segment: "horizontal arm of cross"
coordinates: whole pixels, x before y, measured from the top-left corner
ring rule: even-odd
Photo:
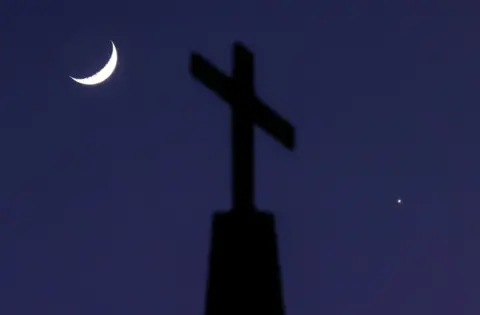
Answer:
[[[208,88],[214,92],[231,106],[240,111],[250,111],[246,114],[252,119],[254,124],[256,124],[263,129],[288,149],[293,150],[295,146],[295,131],[292,125],[277,113],[271,109],[261,100],[253,94],[244,95],[244,100],[251,103],[251,106],[241,106],[237,105],[235,96],[240,92],[248,93],[245,91],[237,91],[238,87],[234,84],[233,79],[229,77],[220,71],[200,55],[195,53],[191,55],[190,67],[190,71],[193,76],[204,84]]]

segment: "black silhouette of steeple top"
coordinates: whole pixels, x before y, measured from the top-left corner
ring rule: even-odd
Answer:
[[[206,303],[206,315],[284,315],[284,312],[274,215],[268,212],[257,211],[254,202],[254,145],[253,126],[257,125],[290,150],[294,149],[294,129],[290,124],[261,101],[256,95],[254,88],[254,69],[253,54],[240,43],[235,43],[233,52],[234,64],[232,77],[226,76],[196,52],[192,54],[190,62],[190,71],[193,76],[214,92],[230,105],[232,110],[231,134],[232,138],[232,211],[213,213],[212,233]]]
[[[232,139],[232,182],[233,196],[232,209],[255,210],[254,199],[254,147],[253,124],[257,125],[266,131],[288,149],[293,150],[294,146],[294,130],[292,125],[271,109],[261,100],[256,95],[254,88],[254,67],[253,54],[238,41],[234,45],[233,54],[234,63],[233,70],[233,76],[230,78],[218,70],[200,55],[196,53],[192,54],[190,66],[191,73],[206,86],[217,94],[232,107],[231,135]]]

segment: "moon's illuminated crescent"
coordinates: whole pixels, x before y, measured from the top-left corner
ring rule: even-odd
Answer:
[[[70,76],[70,78],[79,83],[85,85],[96,85],[103,82],[109,78],[113,73],[116,67],[118,58],[116,48],[112,40],[112,53],[110,58],[106,65],[99,71],[93,75],[89,77],[80,79],[76,78]]]

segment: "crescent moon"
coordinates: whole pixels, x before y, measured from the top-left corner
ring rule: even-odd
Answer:
[[[70,76],[70,78],[79,83],[85,85],[96,85],[101,83],[108,79],[113,73],[116,67],[118,58],[116,48],[112,40],[112,53],[110,59],[102,69],[93,75],[89,77],[83,78],[75,78]]]

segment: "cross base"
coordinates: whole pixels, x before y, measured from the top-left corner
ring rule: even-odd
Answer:
[[[231,211],[213,213],[210,259],[206,307],[206,315],[232,315],[236,314],[263,315],[284,315],[280,270],[278,261],[277,244],[274,215],[268,212],[252,211]]]

